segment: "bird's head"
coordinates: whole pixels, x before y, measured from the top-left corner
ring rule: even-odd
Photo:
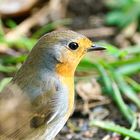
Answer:
[[[86,37],[73,31],[68,30],[66,31],[55,31],[47,34],[41,38],[33,49],[30,55],[34,62],[36,58],[39,64],[40,62],[40,67],[44,65],[45,66],[52,70],[55,70],[58,74],[62,75],[66,75],[69,76],[73,75],[75,70],[81,59],[87,52],[92,51],[98,50],[102,50],[105,48],[101,47],[98,47],[90,40]]]

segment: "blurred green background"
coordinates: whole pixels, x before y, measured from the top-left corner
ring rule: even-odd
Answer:
[[[68,122],[66,127],[58,137],[58,139],[76,139],[77,134],[79,134],[77,139],[104,139],[109,135],[108,140],[114,140],[115,138],[128,140],[131,139],[135,140],[136,139],[140,140],[139,123],[140,111],[140,0],[77,0],[78,1],[72,0],[30,0],[32,1],[24,0],[14,0],[10,1],[6,0],[0,0],[0,76],[0,92],[4,87],[8,83],[25,60],[28,53],[40,37],[46,33],[55,30],[59,30],[70,29],[76,31],[85,35],[99,44],[106,47],[106,51],[87,55],[78,66],[75,77],[76,91],[78,93],[76,96],[76,104],[81,103],[82,107],[81,109],[77,109],[69,122]],[[91,79],[95,79],[99,86],[102,94],[93,95],[92,99],[84,92],[88,99],[84,98],[79,91],[79,83],[84,80],[84,84],[80,86],[82,90],[87,82],[92,83]],[[109,112],[108,115],[101,119],[97,117],[90,117],[95,113],[95,109],[100,109],[106,108]],[[76,121],[81,118],[86,121],[88,128],[83,130],[80,126],[76,127],[77,123]],[[94,133],[88,130],[96,126],[109,130],[101,133],[100,135],[100,130]],[[108,104],[101,104],[105,100],[109,100]],[[117,111],[117,115],[111,116],[113,115],[115,109]],[[83,135],[83,131],[87,133],[89,131],[89,135]],[[15,6],[17,2],[20,3],[18,8]],[[100,96],[105,97],[105,99],[101,101]],[[88,106],[87,112],[85,109],[85,105]],[[114,136],[111,134],[115,133],[120,134]],[[101,103],[98,105],[92,105],[95,103]],[[76,113],[80,111],[80,116]],[[11,9],[6,7],[11,6]],[[85,110],[83,114],[82,110]],[[25,5],[23,1],[25,1]]]

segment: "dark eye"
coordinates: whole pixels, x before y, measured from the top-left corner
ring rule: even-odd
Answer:
[[[70,42],[72,43],[69,43],[68,47],[72,50],[76,50],[79,46],[78,43],[74,42]]]

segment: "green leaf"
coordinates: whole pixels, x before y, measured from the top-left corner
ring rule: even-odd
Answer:
[[[113,11],[109,13],[108,13],[106,17],[105,22],[109,25],[120,25],[120,23],[123,18],[123,13],[120,11]]]
[[[140,1],[132,0],[131,1],[129,0],[127,5],[127,2],[125,5],[121,5],[119,8],[117,7],[113,9],[113,11],[108,13],[106,17],[106,23],[110,25],[115,25],[121,28],[124,27],[125,27],[133,22],[138,21],[140,13]]]
[[[15,21],[11,19],[7,19],[9,20],[6,20],[6,25],[11,28],[15,28],[17,25]]]

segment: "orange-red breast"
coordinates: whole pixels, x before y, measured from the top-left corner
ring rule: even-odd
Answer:
[[[62,128],[66,122],[73,111],[74,103],[74,73],[77,66],[81,59],[87,52],[97,50],[101,50],[105,48],[98,47],[90,40],[84,36],[75,32],[67,30],[69,31],[55,31],[47,34],[40,38],[38,42],[32,50],[27,58],[25,62],[16,74],[12,80],[7,86],[0,94],[0,139],[5,140],[18,140],[22,139],[27,140],[52,140],[58,133]]]

